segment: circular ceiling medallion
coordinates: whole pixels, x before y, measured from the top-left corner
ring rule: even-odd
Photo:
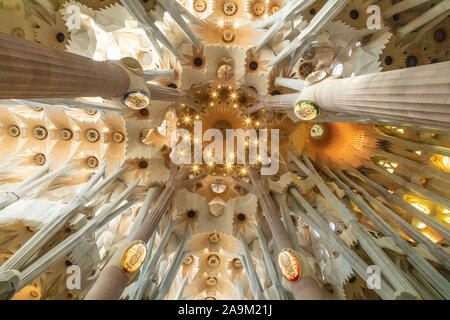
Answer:
[[[150,101],[149,95],[145,92],[140,90],[133,90],[124,95],[122,99],[122,104],[131,109],[141,109],[146,108]]]
[[[184,266],[185,265],[189,265],[193,263],[194,259],[192,255],[189,255],[185,257],[183,261]]]
[[[34,128],[33,133],[34,137],[39,140],[44,140],[47,136],[48,134],[47,129],[41,126],[37,126],[39,127]]]
[[[43,108],[38,106],[34,106],[36,107],[33,107],[33,109],[35,112],[39,112],[43,111]]]
[[[263,15],[265,11],[265,7],[264,3],[260,2],[257,2],[253,4],[253,12],[255,16],[261,16]]]
[[[220,180],[211,183],[211,189],[214,193],[219,194],[221,194],[225,192],[227,188],[227,185]]]
[[[86,159],[86,163],[89,168],[94,168],[98,167],[99,163],[98,159],[96,157],[92,156]]]
[[[235,257],[232,261],[232,264],[235,269],[241,269],[243,267],[242,262],[240,259],[236,258]]]
[[[86,137],[88,141],[92,142],[96,142],[100,139],[100,135],[98,131],[95,129],[91,128],[86,131]]]
[[[217,255],[213,254],[211,255],[209,255],[207,261],[208,261],[208,265],[211,267],[215,268],[216,267],[220,264],[220,259]]]
[[[180,0],[179,2],[182,7],[187,8],[189,7],[189,1],[185,0]]]
[[[114,142],[118,143],[122,143],[125,139],[125,137],[123,133],[119,132],[115,132],[113,135],[113,138]]]
[[[227,64],[222,64],[218,69],[218,73],[217,73],[219,81],[224,81],[226,82],[232,80],[234,76],[234,71],[232,66]]]
[[[196,57],[193,61],[195,66],[197,67],[201,67],[203,64],[203,59],[199,57]]]
[[[271,15],[272,15],[278,12],[280,9],[278,6],[275,5],[271,7],[269,11]]]
[[[40,153],[38,154],[34,157],[34,160],[35,164],[39,166],[43,166],[46,162],[46,158],[44,154]]]
[[[186,214],[188,218],[194,218],[196,215],[196,211],[194,210],[188,210]]]
[[[200,13],[205,11],[207,8],[207,4],[205,0],[195,0],[194,3],[193,8],[194,6],[195,11]]]
[[[217,283],[217,278],[215,277],[210,277],[212,276],[208,277],[207,278],[206,282],[208,286],[215,286]]]
[[[233,30],[229,29],[225,29],[222,34],[222,37],[223,41],[228,43],[233,41],[234,39],[234,34]]]
[[[326,132],[326,127],[321,124],[315,124],[311,127],[310,132],[310,136],[315,139],[318,139],[324,136]]]
[[[145,160],[141,160],[138,164],[139,168],[144,169],[148,168],[148,162]]]
[[[14,137],[18,137],[20,134],[20,128],[18,126],[14,125],[13,125],[9,127],[8,132],[10,136]]]
[[[250,62],[248,66],[250,70],[255,71],[258,69],[258,63],[255,61],[251,61],[253,62]]]
[[[139,112],[140,115],[145,117],[146,116],[150,115],[149,114],[149,112],[148,108],[143,108],[145,109],[140,109]]]
[[[225,15],[229,16],[233,16],[237,11],[237,6],[235,2],[233,1],[226,1],[223,6],[223,11]]]
[[[66,37],[64,33],[60,32],[56,34],[56,39],[59,43],[63,43],[65,41]]]
[[[145,243],[139,240],[129,247],[125,253],[122,258],[122,269],[126,272],[131,273],[135,272],[140,269],[146,257],[147,253],[147,249]]]
[[[210,234],[208,238],[211,243],[214,244],[218,243],[220,239],[219,235],[217,233],[213,233],[211,234]]]
[[[310,102],[300,102],[295,106],[294,111],[295,113],[298,118],[304,121],[309,121],[314,120],[318,118],[320,114],[320,110],[314,103]]]
[[[290,250],[286,249],[285,249],[280,252],[280,253],[278,257],[278,261],[279,267],[283,276],[289,281],[297,281],[300,277],[301,273],[300,266],[299,262],[297,258]]]
[[[60,135],[61,139],[66,141],[71,140],[73,136],[73,132],[69,129],[62,129],[60,133]]]

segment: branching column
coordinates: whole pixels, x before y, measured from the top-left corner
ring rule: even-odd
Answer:
[[[396,122],[400,122],[430,125],[435,127],[448,128],[450,124],[450,61],[429,65],[367,75],[352,78],[338,79],[330,78],[313,85],[306,86],[301,95],[299,102],[312,102],[318,105],[322,110],[350,114],[367,116],[376,119],[387,119]]]
[[[156,295],[156,300],[163,300],[169,292],[172,286],[179,269],[184,258],[187,253],[184,248],[190,234],[185,233],[180,240],[176,251],[171,262],[171,264],[163,280],[160,285],[157,296]]]
[[[60,98],[93,97],[115,98],[122,97],[127,91],[130,84],[130,79],[127,73],[121,66],[108,62],[98,62],[85,57],[46,47],[30,41],[22,40],[6,34],[0,33],[0,99]]]
[[[165,212],[168,204],[171,200],[175,192],[184,184],[184,180],[190,169],[190,166],[185,165],[178,170],[172,166],[170,176],[165,186],[165,187],[156,200],[154,204],[142,222],[141,226],[132,240],[141,240],[147,242],[150,238]]]
[[[256,171],[256,170],[249,166],[248,169],[248,174],[250,179],[252,183],[252,190],[257,197],[261,206],[262,210],[267,221],[276,245],[280,250],[286,248],[294,248],[294,246],[291,242],[291,240],[281,220],[281,217],[273,200],[270,195],[270,192],[265,182],[261,177]]]
[[[296,247],[292,242],[282,222],[276,206],[270,194],[270,192],[265,181],[261,177],[252,167],[248,166],[247,168],[249,177],[252,183],[252,186],[247,186],[258,198],[260,204],[267,221],[278,250],[287,249],[295,249]],[[289,282],[289,288],[296,300],[318,300],[322,299],[322,295],[316,282],[311,276],[304,276],[301,280],[294,282]]]
[[[161,219],[166,212],[168,204],[177,189],[185,185],[185,178],[190,169],[190,166],[184,166],[179,169],[173,164],[170,171],[170,176],[163,191],[160,194],[152,207],[143,220],[138,230],[135,235],[128,238],[125,244],[131,243],[135,241],[139,241],[148,242],[155,230]],[[123,277],[117,277],[116,281],[113,275],[117,273],[115,269],[113,269],[120,265],[120,261],[118,260],[111,262],[109,262],[110,266],[105,267],[96,283],[85,298],[87,300],[102,300],[106,297],[114,297],[109,299],[119,299],[125,288],[131,281],[126,282]],[[127,279],[133,281],[132,277],[130,275]],[[116,251],[115,255],[121,257]],[[110,283],[106,283],[107,280],[112,282]],[[106,275],[102,276],[104,272]]]
[[[155,253],[151,257],[149,256],[143,266],[139,277],[136,281],[131,288],[131,292],[129,296],[129,300],[141,300],[147,287],[149,283],[153,277],[155,270],[160,258],[164,252],[170,236],[172,234],[173,228],[176,222],[170,220],[169,224],[167,228],[164,232],[158,244]]]

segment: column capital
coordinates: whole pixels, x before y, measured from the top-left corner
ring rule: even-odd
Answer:
[[[121,67],[127,74],[130,80],[128,88],[126,92],[121,99],[121,104],[127,108],[137,110],[142,109],[147,107],[150,102],[151,94],[146,84],[144,77],[144,73],[142,67],[139,62],[135,59],[130,57],[125,57],[118,61],[113,61],[111,62]]]

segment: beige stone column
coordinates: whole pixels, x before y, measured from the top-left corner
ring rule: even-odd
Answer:
[[[129,283],[129,279],[119,267],[115,266],[107,266],[101,273],[95,284],[83,300],[119,300],[122,293],[125,288]]]
[[[166,213],[168,204],[171,202],[174,195],[177,190],[183,187],[185,178],[190,170],[190,166],[184,165],[179,169],[172,167],[169,179],[166,183],[164,188],[147,214],[144,218],[141,225],[136,233],[132,238],[134,240],[139,240],[147,242],[151,237],[164,214]]]
[[[130,85],[130,79],[126,71],[120,66],[110,62],[100,62],[81,56],[43,46],[37,43],[17,38],[0,32],[0,99],[66,98],[87,97],[120,98],[125,95]]]
[[[312,102],[318,106],[321,111],[350,114],[369,117],[373,119],[384,119],[402,123],[411,123],[444,128],[450,127],[450,61],[422,66],[343,79],[329,78],[322,80],[326,75],[322,74],[314,74],[307,80],[308,84],[300,95],[299,102]],[[301,119],[302,109],[300,108],[297,113]]]
[[[295,247],[290,238],[288,233],[281,220],[281,215],[278,213],[277,208],[271,196],[266,182],[252,166],[247,166],[247,171],[252,185],[243,185],[257,196],[275,243],[277,248],[277,257],[281,251],[279,250],[295,250]],[[312,276],[311,270],[308,270],[304,276],[299,280],[293,282],[289,281],[285,282],[296,300],[319,300],[323,299],[322,293],[317,283]],[[307,257],[302,254],[302,259],[305,259],[304,267],[307,268]]]
[[[119,300],[126,287],[136,279],[145,260],[147,255],[146,244],[140,241],[133,241],[123,240],[117,244],[117,246],[110,249],[113,252],[109,260],[96,281],[84,298],[84,300]]]

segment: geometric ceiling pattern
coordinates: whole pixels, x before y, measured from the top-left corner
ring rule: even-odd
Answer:
[[[450,89],[450,0],[230,0],[0,0],[0,299],[29,300],[444,300],[450,299]]]

